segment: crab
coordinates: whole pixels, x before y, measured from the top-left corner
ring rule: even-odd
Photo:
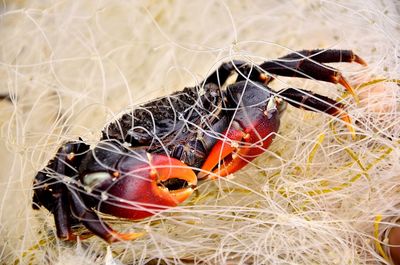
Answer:
[[[197,85],[152,101],[130,110],[104,128],[100,139],[96,146],[90,146],[81,139],[64,143],[58,150],[54,158],[48,162],[47,166],[38,172],[34,180],[33,208],[38,209],[42,206],[53,214],[58,238],[65,240],[75,240],[83,235],[77,235],[71,227],[80,223],[90,232],[110,243],[121,240],[132,240],[144,235],[139,232],[121,233],[113,229],[99,216],[99,212],[117,217],[135,220],[145,218],[181,203],[190,196],[200,181],[227,176],[239,170],[264,152],[270,145],[279,128],[280,118],[288,103],[298,108],[327,114],[343,120],[354,136],[354,131],[349,117],[345,110],[345,105],[327,97],[297,88],[286,88],[275,92],[267,85],[274,79],[273,75],[314,79],[341,85],[356,98],[355,92],[339,71],[323,63],[353,62],[366,65],[365,61],[350,50],[304,50],[291,53],[278,59],[263,62],[259,65],[234,60],[223,64]],[[228,85],[228,79],[233,81]]]

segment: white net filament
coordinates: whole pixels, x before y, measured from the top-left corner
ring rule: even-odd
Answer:
[[[400,5],[395,1],[235,1],[163,1],[3,1],[1,5],[0,86],[0,236],[0,263],[9,264],[372,264],[389,264],[386,239],[388,228],[398,226],[397,220],[400,214],[399,180],[400,164],[399,139],[400,123],[399,106],[399,41]],[[359,104],[341,86],[309,79],[277,77],[269,85],[275,92],[288,87],[295,87],[327,96],[344,104],[356,131],[354,140],[343,121],[325,114],[305,111],[288,105],[272,144],[264,153],[241,170],[224,178],[200,182],[191,197],[182,205],[156,212],[152,217],[133,221],[98,213],[102,220],[120,232],[146,232],[140,239],[109,244],[95,236],[76,242],[65,242],[57,238],[53,215],[43,208],[32,210],[33,180],[38,171],[44,168],[63,143],[79,139],[95,148],[107,123],[117,121],[124,114],[153,99],[197,85],[223,62],[243,60],[254,66],[303,49],[351,49],[368,63],[368,67],[348,63],[328,64],[339,70],[357,92]],[[65,183],[72,190],[91,195],[81,183],[48,169],[55,182]],[[198,125],[174,112],[174,120],[190,130],[198,129]],[[154,142],[167,151],[166,140],[149,130]],[[205,129],[204,134],[229,142],[222,133]],[[147,204],[128,202],[124,207],[142,210]],[[88,233],[84,227],[78,225],[73,228],[78,235]],[[201,117],[203,123],[217,113],[211,112]],[[116,195],[104,193],[103,200]],[[146,131],[143,127],[138,126],[133,128]]]

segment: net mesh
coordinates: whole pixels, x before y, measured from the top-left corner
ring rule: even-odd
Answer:
[[[385,249],[385,230],[395,225],[400,214],[398,193],[399,167],[399,75],[400,4],[396,1],[300,1],[150,1],[3,1],[1,5],[0,92],[4,99],[0,101],[1,148],[0,173],[0,261],[6,264],[291,264],[374,264],[378,261],[390,265]],[[95,145],[105,124],[119,117],[127,108],[196,84],[224,62],[236,58],[257,64],[298,50],[317,49],[351,49],[368,62],[368,67],[350,64],[336,64],[358,93],[360,100],[358,104],[337,85],[312,80],[278,77],[270,86],[276,89],[295,86],[344,101],[357,133],[356,139],[352,139],[344,124],[323,114],[306,112],[289,106],[281,121],[281,127],[271,147],[261,156],[232,176],[202,183],[186,203],[139,221],[128,221],[100,214],[105,221],[120,231],[147,232],[142,238],[108,245],[97,236],[78,242],[63,242],[56,238],[53,216],[46,210],[32,211],[32,182],[35,174],[47,164],[62,143],[82,137],[88,144]]]

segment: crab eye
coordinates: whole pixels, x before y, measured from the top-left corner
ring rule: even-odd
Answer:
[[[91,188],[93,188],[98,185],[102,183],[107,180],[111,179],[111,175],[109,173],[105,172],[96,172],[94,173],[90,173],[84,176],[83,179],[83,183],[86,187]]]

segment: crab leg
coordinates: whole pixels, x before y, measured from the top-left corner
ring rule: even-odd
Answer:
[[[42,204],[42,200],[49,202],[44,205],[53,215],[56,227],[57,237],[67,240],[72,240],[76,238],[71,231],[71,227],[70,210],[68,206],[68,199],[66,195],[66,190],[65,185],[59,182],[54,178],[49,176],[44,172],[40,171],[35,178],[34,182],[35,194],[34,192],[32,207],[37,210]]]
[[[346,123],[346,124],[354,139],[355,133],[354,128],[351,123],[351,120],[347,113],[344,110],[344,105],[336,101],[325,96],[320,95],[309,91],[298,89],[291,88],[287,88],[282,90],[277,93],[278,96],[284,98],[288,103],[297,108],[301,108],[310,111],[318,111],[326,113],[332,116],[338,117]]]
[[[49,211],[53,213],[56,227],[57,236],[64,240],[75,240],[76,238],[71,229],[71,214],[70,209],[68,206],[67,186],[62,182],[58,180],[56,175],[52,175],[52,173],[44,171],[40,171],[35,178],[34,185],[35,192],[34,192],[32,208],[37,209],[42,205],[46,207]],[[57,158],[49,162],[48,169],[53,170],[58,173],[68,176],[73,176],[75,173],[75,166],[73,161],[68,159],[68,153],[82,152],[86,147],[82,145],[71,142],[66,144],[58,150]]]
[[[56,228],[57,236],[62,239],[65,240],[76,240],[76,236],[73,233],[71,229],[71,222],[70,217],[71,213],[69,208],[68,205],[68,199],[65,192],[64,191],[52,196],[57,196],[58,194],[58,197],[55,202],[55,204],[52,210],[54,217]],[[66,190],[64,185],[64,190]]]
[[[305,50],[294,52],[279,58],[281,60],[306,60],[310,59],[315,61],[319,63],[334,63],[345,62],[349,63],[354,62],[358,63],[364,66],[367,66],[367,64],[362,58],[355,54],[350,50],[324,50],[318,49],[316,50]]]
[[[222,86],[226,81],[233,71],[247,64],[244,61],[234,60],[230,62],[226,62],[220,65],[218,69],[216,70],[210,75],[202,82],[199,84],[203,85],[211,83],[218,84],[216,85]]]
[[[121,233],[114,231],[111,227],[101,220],[97,214],[91,209],[87,207],[78,192],[70,190],[71,194],[70,199],[71,205],[71,209],[74,215],[74,218],[78,219],[87,229],[98,236],[102,238],[109,243],[121,240],[133,240],[145,234],[143,233]]]
[[[223,63],[220,67],[204,80],[201,84],[206,84],[213,83],[222,86],[231,75],[234,70],[237,74],[238,72],[238,77],[236,78],[236,82],[246,80],[248,79],[254,81],[260,82],[266,84],[267,84],[274,79],[272,77],[265,74],[255,65],[254,66],[249,64],[244,61],[237,60],[233,60],[232,62]]]
[[[35,178],[34,184],[35,190],[32,207],[37,210],[41,204],[53,213],[58,237],[64,240],[76,240],[78,236],[74,235],[71,229],[71,222],[78,221],[82,222],[89,230],[109,242],[115,241],[119,239],[132,239],[141,235],[139,233],[125,234],[120,234],[114,231],[108,226],[102,222],[94,211],[86,207],[81,197],[78,193],[79,187],[74,186],[73,176],[76,174],[76,167],[80,162],[81,158],[80,154],[84,153],[88,150],[89,146],[79,142],[68,142],[58,150],[57,157],[48,164],[47,168],[63,175],[71,177],[71,183],[65,183],[57,179],[57,176],[53,175],[45,171],[40,171]],[[67,195],[71,192],[71,196]]]
[[[280,58],[277,60],[267,61],[261,64],[260,67],[261,68],[269,73],[284,76],[306,78],[329,82],[336,84],[338,83],[345,87],[346,90],[356,98],[357,98],[353,89],[347,81],[342,75],[339,70],[327,66],[321,63],[346,62],[355,62],[365,66],[366,64],[364,60],[349,50],[329,50],[325,51],[321,50],[312,50],[308,51],[302,51],[290,54]]]

